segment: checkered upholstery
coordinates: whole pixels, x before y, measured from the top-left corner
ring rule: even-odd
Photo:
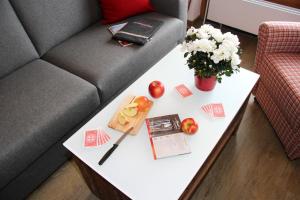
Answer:
[[[255,71],[261,75],[260,80],[254,91],[257,100],[260,104],[267,116],[280,139],[290,159],[300,158],[300,22],[265,22],[259,27],[258,41],[258,45],[256,53],[255,67]]]
[[[257,100],[266,114],[269,120],[276,132],[287,153],[287,154],[290,159],[294,159],[299,158],[300,146],[299,147],[300,141],[300,130],[298,129],[297,131],[293,131],[290,126],[287,118],[286,118],[273,100],[273,99],[268,92],[268,90],[265,85],[261,82],[260,82],[255,94]]]
[[[300,53],[300,22],[266,22],[261,24],[259,28],[259,35],[258,33],[259,40],[256,55],[256,63],[259,64],[263,60],[264,54],[273,53]]]
[[[285,118],[289,119],[291,128],[295,130],[299,129],[300,125],[300,54],[290,53],[276,53],[274,54],[266,54],[264,58],[264,62],[261,63],[261,67],[257,69],[261,76],[261,80],[265,85],[267,87],[270,94],[277,106],[281,109],[283,114]]]

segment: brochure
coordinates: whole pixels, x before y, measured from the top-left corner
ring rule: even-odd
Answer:
[[[148,130],[151,145],[153,154],[155,160],[161,158],[178,155],[190,153],[191,152],[190,147],[186,139],[186,135],[182,132],[180,127],[181,123],[178,114],[174,114],[172,115],[168,115],[151,118],[146,118],[146,123]]]

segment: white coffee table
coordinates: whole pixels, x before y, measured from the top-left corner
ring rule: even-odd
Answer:
[[[231,136],[238,127],[243,115],[251,91],[259,77],[259,75],[244,69],[230,77],[224,77],[222,83],[217,85],[213,92],[200,92],[194,85],[193,71],[189,71],[179,45],[117,97],[63,144],[72,153],[90,189],[101,199],[125,199],[148,200],[164,200],[189,199]],[[99,166],[98,161],[122,134],[107,127],[109,121],[121,102],[127,95],[148,96],[148,84],[154,80],[159,80],[163,82],[166,90],[164,96],[158,99],[153,99],[154,104],[148,116],[149,117],[178,113],[181,119],[192,116],[199,124],[199,130],[195,135],[187,137],[192,152],[188,154],[155,160],[154,161],[146,126],[144,123],[137,136],[128,136],[119,146],[103,165]],[[102,128],[110,135],[111,140],[101,147],[89,148],[83,147],[83,135],[86,129]],[[203,104],[222,102],[227,116],[221,119],[210,119],[200,110]],[[185,98],[181,97],[174,88],[180,84],[184,84],[191,89],[193,95]]]

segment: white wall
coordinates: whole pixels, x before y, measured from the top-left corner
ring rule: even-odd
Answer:
[[[291,8],[286,6],[280,6],[277,4],[272,3],[261,0],[210,0],[210,4],[207,18],[214,21],[251,33],[256,34],[258,33],[258,28],[260,23],[264,21],[300,21],[300,10]]]
[[[201,1],[203,0],[191,0],[190,10],[189,10],[188,15],[188,19],[189,21],[193,21],[200,15],[200,11]]]

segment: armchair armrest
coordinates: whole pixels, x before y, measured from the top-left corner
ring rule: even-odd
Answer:
[[[187,16],[188,4],[188,0],[151,0],[151,2],[157,12],[174,17],[180,19],[184,24],[184,28],[182,38],[186,37],[185,36],[187,24]]]
[[[265,54],[270,53],[300,53],[300,22],[287,22],[272,21],[263,23],[259,26],[258,41],[255,62],[255,69],[262,60]]]

